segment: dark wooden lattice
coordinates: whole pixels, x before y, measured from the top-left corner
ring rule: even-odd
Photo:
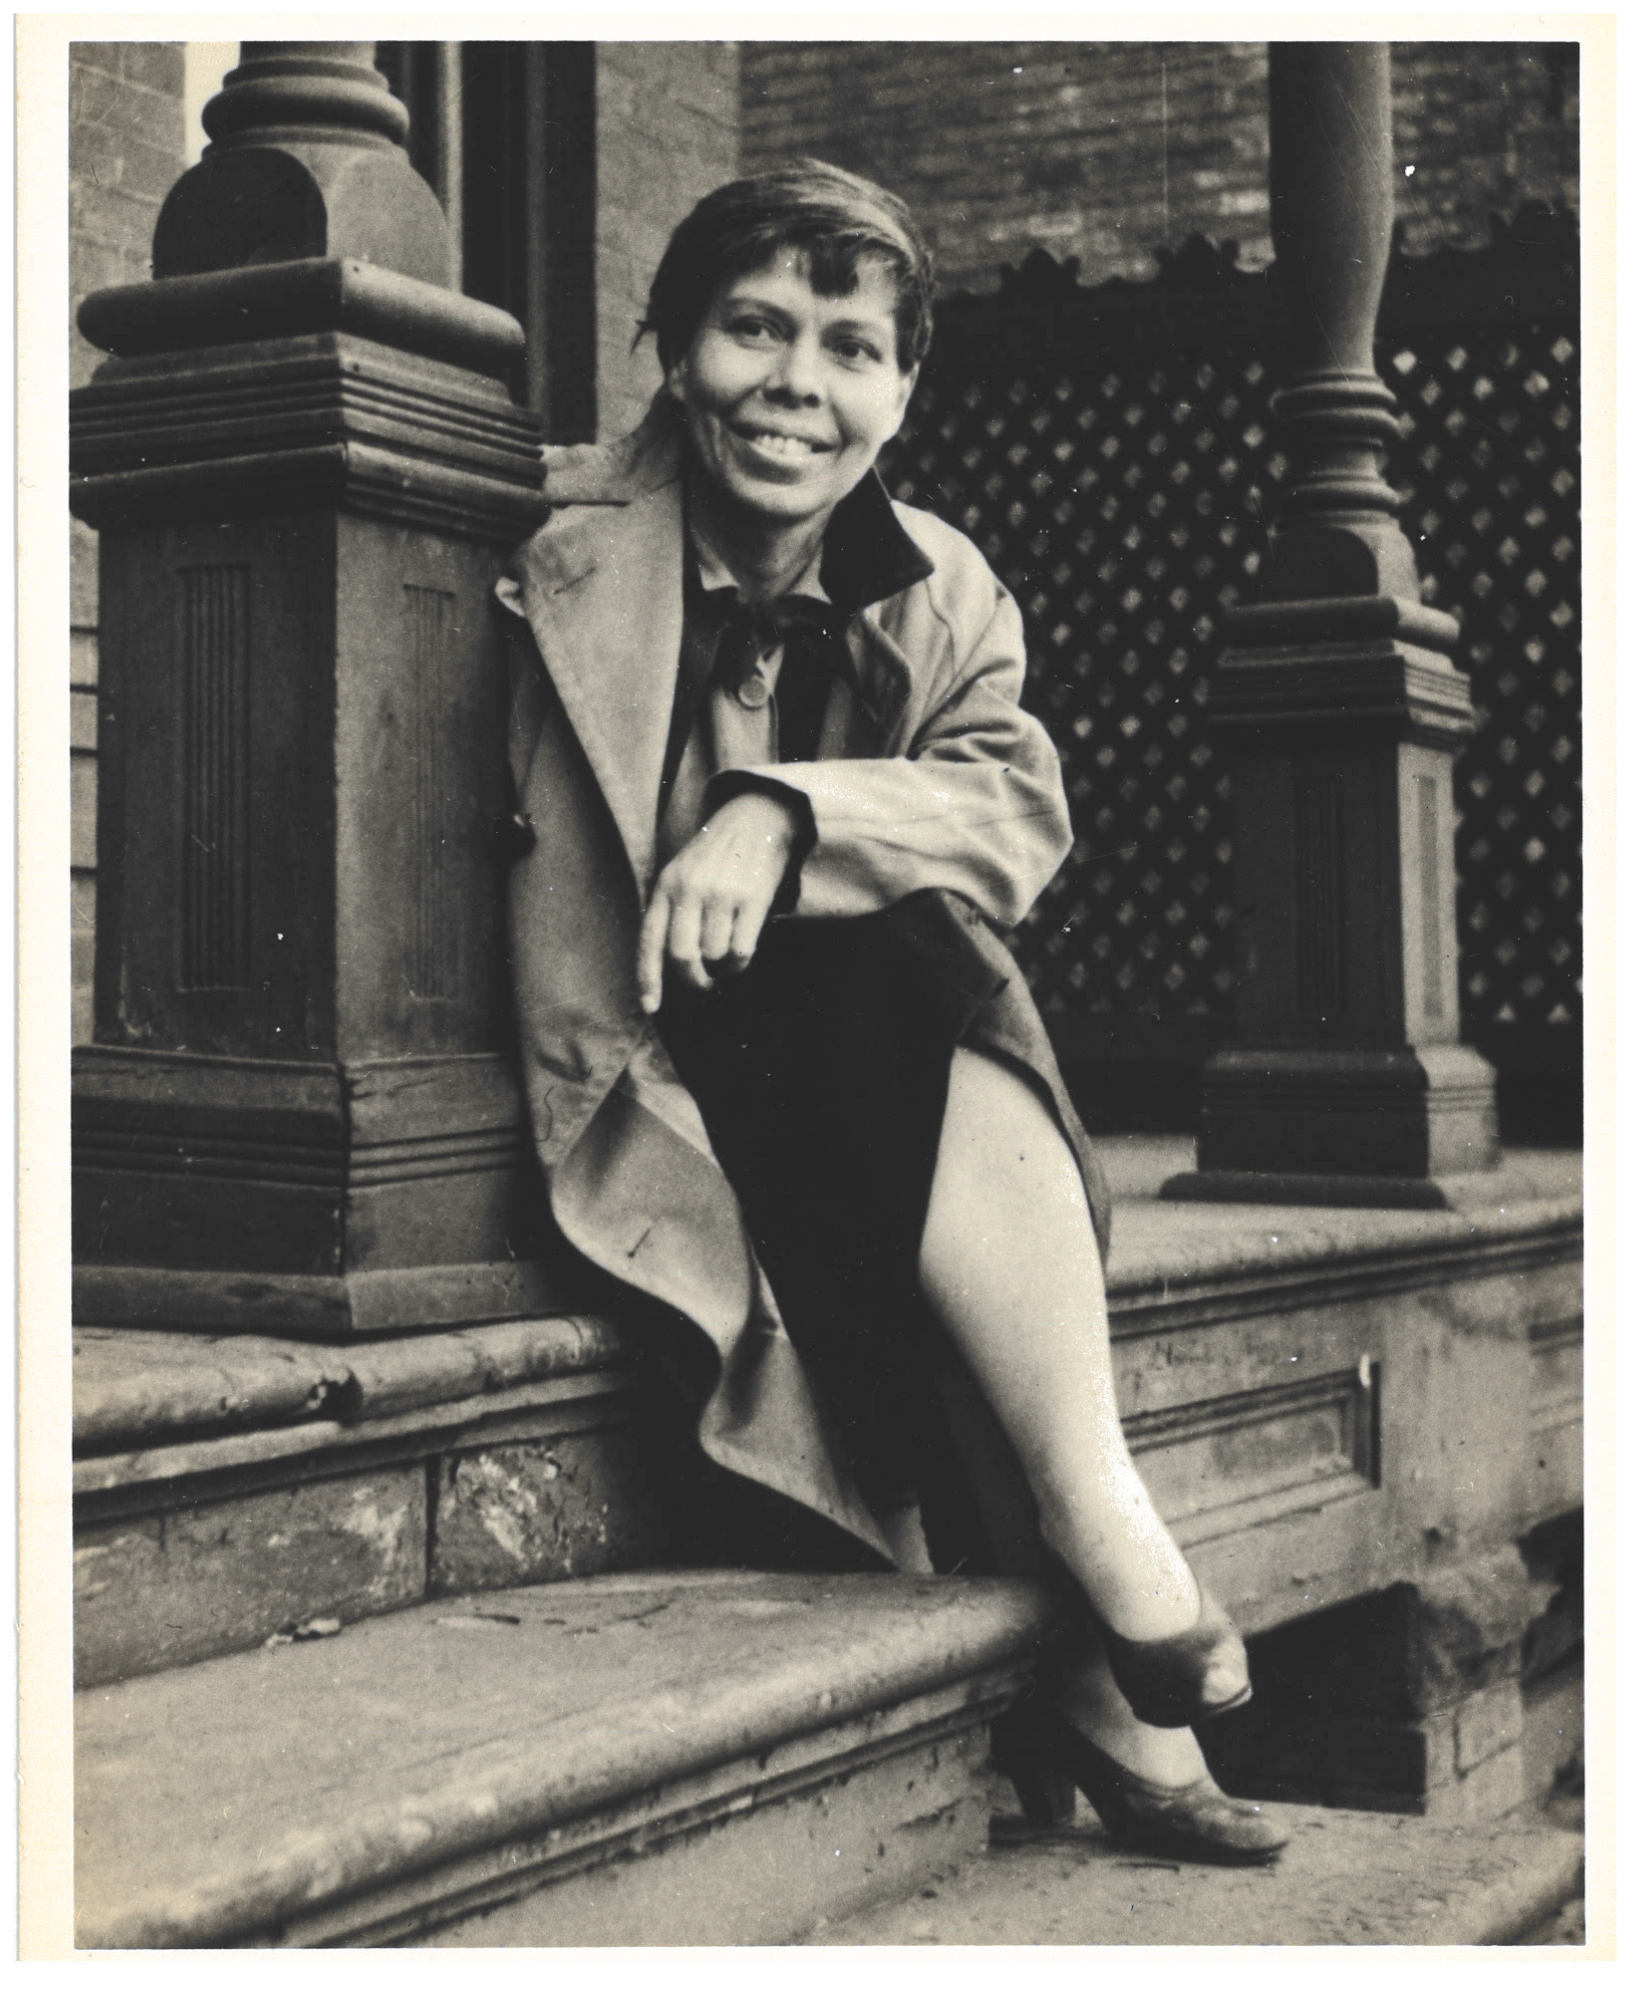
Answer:
[[[1415,539],[1427,598],[1463,616],[1462,661],[1470,673],[1478,730],[1455,764],[1462,1020],[1467,1040],[1479,1040],[1491,1024],[1524,1029],[1577,1023],[1580,1013],[1580,722],[1577,345],[1571,328],[1540,324],[1511,329],[1457,328],[1441,343],[1387,343],[1380,368],[1402,402],[1402,447],[1395,472],[1409,493],[1402,520]]]
[[[1048,724],[1061,753],[1078,836],[1072,855],[1016,936],[1016,949],[1057,1035],[1086,1023],[1107,1053],[1199,1055],[1230,1026],[1233,950],[1229,784],[1203,716],[1222,612],[1252,591],[1285,468],[1269,398],[1282,381],[1282,323],[1272,287],[1200,244],[1169,260],[1151,291],[1117,282],[1086,290],[1044,258],[1007,277],[1003,295],[948,303],[941,338],[885,472],[897,496],[928,505],[970,533],[1022,605],[1032,657],[1026,703]],[[1401,401],[1401,443],[1392,465],[1430,601],[1462,617],[1460,661],[1471,674],[1479,730],[1458,764],[1461,996],[1466,1040],[1578,1021],[1579,785],[1577,352],[1564,232],[1557,246],[1560,293],[1523,287],[1520,261],[1498,251],[1396,263],[1381,319],[1380,370]]]

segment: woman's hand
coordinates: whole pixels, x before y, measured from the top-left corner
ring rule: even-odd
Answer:
[[[664,959],[682,982],[702,992],[713,987],[709,964],[737,973],[750,965],[767,913],[781,885],[799,829],[800,815],[789,803],[770,792],[751,789],[728,800],[660,873],[642,924],[636,969],[643,1012],[655,1014],[662,1000]]]

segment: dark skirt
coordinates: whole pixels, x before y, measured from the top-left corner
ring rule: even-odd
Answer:
[[[734,1190],[789,1334],[847,1449],[867,1501],[884,1508],[917,1496],[936,1566],[1018,1572],[1040,1566],[1019,1469],[917,1289],[918,1259],[944,1116],[952,1055],[959,1044],[996,1056],[1032,1083],[1078,1157],[1103,1254],[1110,1224],[1106,1189],[1017,966],[969,904],[933,890],[861,919],[771,921],[750,968],[703,995],[669,984],[659,1030]]]

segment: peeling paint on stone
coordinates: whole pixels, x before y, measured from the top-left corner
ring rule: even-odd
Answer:
[[[356,1486],[350,1505],[339,1522],[345,1530],[356,1534],[379,1552],[385,1562],[390,1559],[400,1543],[410,1512],[410,1506],[401,1499],[384,1499],[372,1481]],[[281,1535],[269,1544],[289,1545],[289,1535]]]
[[[628,1429],[604,1429],[593,1433],[511,1444],[443,1459],[440,1475],[433,1552],[433,1589],[440,1593],[564,1579],[651,1563],[666,1556],[667,1523],[639,1437]]]

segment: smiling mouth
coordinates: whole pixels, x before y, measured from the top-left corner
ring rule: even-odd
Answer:
[[[828,444],[777,430],[738,427],[733,430],[737,436],[764,454],[793,462],[829,452]]]

